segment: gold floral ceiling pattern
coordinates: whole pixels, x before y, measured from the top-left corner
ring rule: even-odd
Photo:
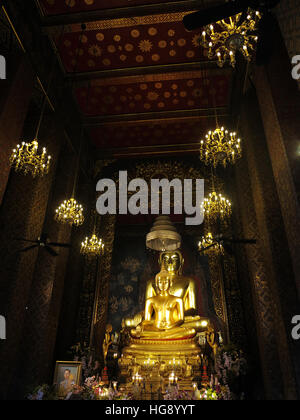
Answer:
[[[126,114],[153,111],[188,109],[210,109],[215,107],[228,107],[229,93],[230,70],[227,74],[216,69],[209,77],[204,77],[200,72],[193,72],[174,74],[157,75],[153,77],[138,77],[111,79],[106,80],[101,79],[93,81],[91,86],[86,86],[78,87],[75,92],[77,101],[83,113],[90,116],[101,115],[105,115]]]
[[[81,32],[72,32],[64,34],[63,41],[58,46],[65,68],[67,72],[85,72],[99,70],[168,64],[172,64],[203,60],[207,60],[206,53],[199,46],[200,33],[190,33],[185,30],[181,21],[149,25],[145,25],[98,30],[90,30],[82,34]]]
[[[144,122],[124,124],[104,124],[91,129],[91,134],[94,144],[101,149],[115,149],[121,147],[137,147],[161,145],[171,145],[173,146],[190,143],[198,144],[200,140],[202,132],[206,132],[214,123],[214,118],[209,119],[185,119],[181,121],[171,119],[168,121],[148,122]]]

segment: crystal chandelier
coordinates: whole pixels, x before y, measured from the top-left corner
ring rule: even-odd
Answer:
[[[230,61],[231,66],[235,67],[236,61],[236,54],[239,50],[247,60],[251,62],[252,54],[256,49],[258,37],[255,33],[258,29],[258,24],[262,17],[261,12],[248,9],[246,18],[242,21],[243,13],[240,13],[227,19],[219,21],[214,25],[209,25],[205,27],[199,40],[201,46],[208,50],[208,59],[217,59],[219,67],[223,67],[226,62]]]
[[[82,242],[81,247],[81,254],[92,257],[102,256],[104,253],[104,244],[101,239],[99,239],[95,233],[94,233],[91,238],[86,238],[84,242]]]
[[[65,224],[73,225],[77,227],[82,225],[84,223],[83,208],[81,204],[77,203],[77,201],[73,198],[72,197],[69,201],[65,200],[58,208],[55,213],[55,220],[60,223]]]
[[[237,136],[236,132],[230,132],[222,127],[222,129],[218,128],[214,131],[209,131],[206,137],[205,141],[201,140],[200,147],[200,160],[204,162],[207,165],[211,165],[216,168],[218,164],[222,164],[225,168],[228,163],[234,164],[241,157],[242,153],[241,144],[241,140]]]
[[[211,232],[210,232],[201,238],[201,239],[198,244],[198,250],[204,254],[204,255],[208,255],[212,254],[217,255],[223,255],[224,253],[224,249],[222,245],[217,242],[216,241]]]
[[[213,223],[219,220],[224,221],[230,217],[232,213],[232,207],[231,202],[227,199],[221,194],[218,194],[214,191],[210,193],[208,198],[205,198],[201,205],[201,208],[208,223],[212,222]]]
[[[51,155],[47,156],[47,151],[45,147],[40,155],[38,152],[38,148],[39,146],[36,138],[33,142],[29,143],[22,142],[22,144],[17,145],[16,149],[14,149],[10,158],[10,165],[18,172],[23,172],[25,175],[29,173],[34,177],[41,176],[48,174],[51,160]]]

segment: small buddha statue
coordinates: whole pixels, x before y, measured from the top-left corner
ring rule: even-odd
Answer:
[[[207,342],[211,348],[213,352],[214,359],[216,360],[217,353],[219,345],[219,337],[218,333],[216,333],[213,327],[209,325],[207,330],[206,333],[206,338]]]
[[[196,330],[191,326],[185,325],[184,304],[182,298],[170,294],[170,290],[174,274],[170,272],[163,270],[156,277],[156,295],[147,299],[145,307],[145,320],[134,329],[131,330],[131,335],[136,338],[153,339],[192,338],[196,336]]]
[[[113,343],[114,341],[114,336],[112,333],[112,325],[108,324],[106,327],[106,330],[104,340],[102,345],[104,361],[105,366],[106,366],[107,356],[109,348]]]

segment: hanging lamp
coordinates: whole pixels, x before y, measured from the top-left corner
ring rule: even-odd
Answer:
[[[174,251],[180,248],[181,244],[181,237],[177,231],[171,220],[169,216],[158,216],[155,220],[154,224],[146,238],[146,244],[147,248],[158,251]]]

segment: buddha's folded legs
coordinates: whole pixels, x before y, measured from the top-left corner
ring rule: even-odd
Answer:
[[[189,328],[193,328],[198,332],[202,331],[206,331],[209,324],[209,320],[204,318],[196,317],[193,319],[191,319],[191,318],[185,321],[184,326],[184,327]]]
[[[176,327],[169,330],[146,330],[142,331],[132,330],[131,333],[133,337],[151,339],[155,340],[156,339],[172,339],[176,338],[181,339],[188,337],[193,337],[196,335],[196,331],[194,328]]]

